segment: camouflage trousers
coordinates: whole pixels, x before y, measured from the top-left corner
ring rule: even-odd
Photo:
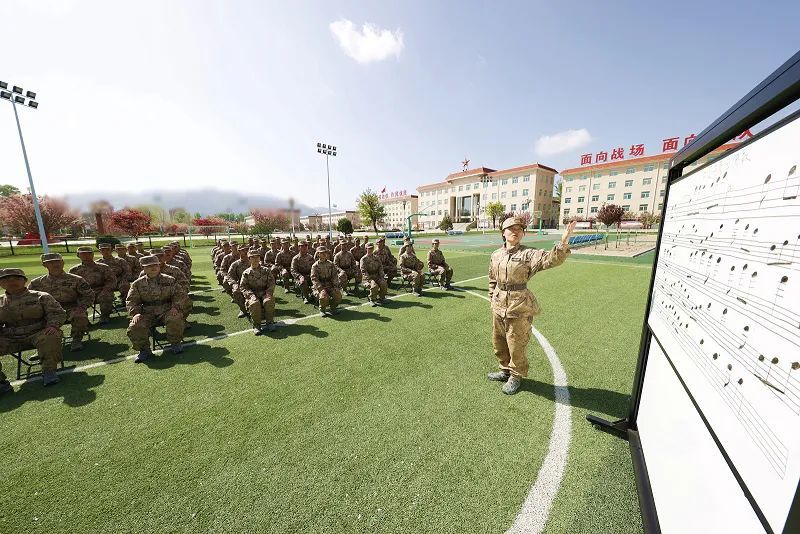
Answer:
[[[398,277],[398,270],[396,266],[388,266],[384,265],[384,272],[387,280],[387,284],[391,284],[393,278]]]
[[[247,313],[245,298],[238,283],[234,283],[232,286],[232,290],[231,295],[234,301],[241,311]]]
[[[450,284],[453,274],[453,269],[446,263],[440,265],[433,265],[430,267],[430,271],[433,275],[437,277],[440,286],[444,286]]]
[[[62,305],[67,313],[67,319],[65,324],[69,323],[71,328],[70,335],[73,340],[81,340],[89,328],[89,322],[86,309],[79,313],[77,306]]]
[[[113,291],[103,292],[101,287],[96,288],[92,288],[95,293],[95,299],[94,304],[99,305],[101,316],[107,316],[111,314],[113,310],[114,295]],[[127,293],[123,299],[123,300],[124,301],[127,297]]]
[[[216,273],[216,278],[218,282],[219,286],[223,284],[224,277],[224,273],[220,270],[219,269]]]
[[[32,348],[36,349],[40,358],[42,370],[46,372],[57,370],[58,363],[62,360],[62,331],[59,329],[56,335],[46,335],[43,330],[27,336],[5,336],[0,333],[0,355],[10,354],[22,350],[26,350]],[[6,376],[2,371],[2,365],[0,362],[0,382],[7,380]]]
[[[364,285],[369,291],[369,301],[371,302],[377,299],[383,300],[387,294],[388,288],[388,284],[386,280],[379,280],[372,279],[364,281]]]
[[[360,284],[362,279],[362,275],[359,268],[352,267],[348,269],[340,269],[338,273],[340,285],[343,288],[347,288],[348,281],[354,279],[356,284]]]
[[[300,275],[295,281],[296,284],[300,291],[301,295],[304,299],[309,297],[310,293],[310,285],[309,283],[310,275]]]
[[[158,315],[150,314],[142,314],[141,319],[135,326],[131,320],[127,330],[127,334],[131,342],[134,349],[140,351],[150,348],[150,327],[155,326],[165,326],[167,338],[170,344],[177,344],[182,341],[185,324],[182,314],[175,315],[166,312]]]
[[[530,338],[533,316],[514,318],[503,317],[492,312],[493,322],[492,340],[494,351],[500,368],[509,371],[513,376],[526,377],[529,369],[529,364],[526,352],[526,348]]]
[[[120,298],[123,303],[126,301],[130,288],[130,283],[127,281],[122,281],[118,283],[118,289],[120,296]]]
[[[421,271],[419,271],[408,269],[402,269],[402,278],[410,282],[414,291],[419,292],[422,290],[423,280],[424,282],[424,277]]]
[[[260,326],[263,321],[267,323],[273,322],[274,318],[275,302],[272,294],[266,294],[259,295],[253,295],[246,300],[246,308],[251,317],[254,327]]]
[[[324,287],[314,291],[314,295],[318,299],[319,305],[319,309],[324,312],[330,306],[333,310],[342,302],[342,293],[338,288],[330,287]]]
[[[279,266],[275,266],[273,270],[273,275],[276,281],[276,282],[281,281],[284,288],[289,290],[289,285],[292,277],[291,272],[287,269],[283,268]]]

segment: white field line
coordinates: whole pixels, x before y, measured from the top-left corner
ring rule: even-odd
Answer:
[[[109,360],[106,360],[58,371],[59,375],[77,372],[134,359],[136,354],[123,356]],[[193,345],[205,344],[253,332],[252,327],[238,332],[222,334],[221,335],[183,343],[184,347],[189,347]],[[280,321],[275,324],[279,326],[291,325],[303,320],[309,319],[322,316],[318,313],[297,318],[293,318]],[[41,374],[30,378],[11,382],[12,386],[17,386],[29,382],[41,380]],[[341,308],[347,310],[370,305],[369,301],[362,303]],[[485,278],[489,275],[481,276],[452,283],[455,285]],[[392,300],[411,294],[406,292],[402,292],[387,298],[387,300]],[[164,351],[160,349],[153,352],[158,355]]]
[[[544,530],[553,502],[558,492],[565,471],[571,439],[571,407],[567,376],[553,347],[549,342],[533,325],[532,332],[548,357],[553,373],[555,400],[555,415],[547,453],[535,481],[513,523],[507,532],[512,534],[531,533],[538,534]],[[488,297],[472,291],[460,290],[489,301]]]

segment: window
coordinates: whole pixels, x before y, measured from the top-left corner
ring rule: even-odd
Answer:
[[[514,197],[516,197],[518,192],[517,190],[512,190],[511,192],[511,196]]]
[[[523,196],[527,197],[529,194],[529,190],[527,189],[523,189],[522,192],[522,196]]]
[[[442,210],[438,210],[438,215],[442,215]]]
[[[584,202],[585,198],[584,196],[579,196],[577,200],[578,203],[580,203]]]
[[[502,179],[501,181],[501,185],[505,186],[506,184],[507,186],[508,179]]]
[[[599,195],[592,195],[591,200],[592,202],[596,202],[599,201]]]
[[[649,204],[640,204],[639,206],[639,210],[640,212],[644,212],[647,211],[648,205]]]
[[[571,197],[567,197],[564,199],[564,203],[566,204],[570,204],[571,202]]]
[[[630,200],[632,197],[632,193],[628,192],[623,194],[623,200]]]
[[[658,196],[663,198],[665,195],[665,190],[660,190],[659,194],[660,195]]]
[[[666,176],[661,179],[661,183],[666,183],[667,181],[667,176]]]
[[[519,179],[518,177],[513,177],[512,180],[512,184],[517,184]]]
[[[586,186],[585,185],[581,185],[580,187],[579,185],[579,192],[584,192],[586,190]]]
[[[563,212],[565,216],[569,214],[570,212],[570,208],[565,208],[563,211]]]
[[[643,178],[642,185],[651,185],[652,181],[652,178]]]
[[[565,179],[569,182],[570,182],[574,179],[572,178],[574,177],[570,176]]]
[[[669,168],[669,164],[668,162],[664,162],[662,165],[662,169],[667,169]]]
[[[608,184],[608,188],[615,188],[616,186],[616,182],[614,181],[610,181]]]
[[[501,191],[501,195],[500,198],[506,198],[506,193],[504,190],[502,193]]]
[[[458,187],[458,191],[462,191],[463,190],[463,186],[459,185]]]
[[[492,193],[491,197],[493,201],[497,199],[497,193]]]
[[[623,205],[622,208],[624,212],[630,211],[630,205]]]
[[[614,170],[609,172],[609,176],[615,176],[619,174],[619,172]]]
[[[483,188],[488,188],[489,184],[488,182],[483,182]]]
[[[607,197],[607,201],[613,201],[615,197],[615,195],[613,194],[608,194]]]
[[[625,187],[632,187],[633,185],[633,180],[626,180],[624,184]]]
[[[595,173],[594,176],[596,178],[602,177],[603,175],[602,173],[598,172],[599,173]]]
[[[648,191],[644,191],[642,192],[641,193],[641,198],[649,198],[650,194],[650,192]]]
[[[594,184],[593,185],[593,190],[599,190],[601,188],[601,184],[600,183],[596,183]]]
[[[566,187],[566,192],[572,192],[572,188],[573,187],[570,186]]]
[[[664,204],[660,203],[658,205],[658,211],[661,211],[663,207],[663,205]]]
[[[511,211],[514,212],[517,210],[517,204],[511,204]]]
[[[466,184],[465,188],[468,192],[470,190],[471,186],[471,184]]]
[[[527,175],[523,177],[523,182],[530,182],[530,175]]]
[[[632,174],[636,172],[636,168],[634,167],[630,167],[632,168],[627,168],[625,172],[627,173],[625,174]]]
[[[577,210],[576,210],[578,214],[582,214],[584,212],[584,208],[577,208]]]
[[[656,167],[652,164],[648,164],[650,165],[646,165],[643,167],[643,171],[648,172],[653,171],[655,168]]]
[[[590,213],[597,213],[598,211],[598,207],[594,206],[590,208]]]

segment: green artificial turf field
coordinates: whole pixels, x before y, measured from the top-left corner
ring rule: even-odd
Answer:
[[[254,338],[228,298],[215,288],[207,248],[194,249],[194,313],[186,341],[202,341],[178,356],[159,356],[146,364],[132,364],[123,316],[92,332],[93,339],[80,354],[65,352],[65,364],[72,368],[55,387],[44,389],[38,380],[17,385],[15,393],[0,398],[0,532],[502,532],[511,526],[547,454],[555,410],[552,371],[540,344],[530,338],[531,373],[521,392],[509,398],[484,376],[496,366],[490,343],[491,325],[486,295],[489,243],[477,248],[453,237],[443,247],[461,291],[428,290],[418,298],[394,288],[385,307],[358,306],[365,300],[349,296],[343,305],[354,306],[333,318],[316,317],[317,309],[277,289],[277,319],[285,322],[274,334]],[[614,418],[624,416],[633,378],[650,268],[646,258],[627,261],[572,256],[562,267],[536,275],[529,284],[544,309],[534,324],[555,348],[568,378],[573,432],[564,473],[544,532],[640,533],[641,525],[628,444],[592,428],[585,420],[587,412]],[[35,257],[0,258],[0,267],[23,267],[31,277],[44,272]],[[14,371],[11,358],[0,358],[7,374]],[[547,246],[558,236],[546,236],[532,245]]]

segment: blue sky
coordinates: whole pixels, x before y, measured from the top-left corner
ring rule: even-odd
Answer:
[[[413,190],[417,185],[441,181],[467,157],[475,165],[503,168],[538,162],[560,169],[579,165],[579,154],[644,143],[648,155],[660,152],[662,138],[697,133],[797,50],[796,28],[800,7],[798,2],[492,2],[373,2],[147,1],[129,2],[50,0],[35,2],[12,0],[0,20],[0,34],[17,52],[3,55],[0,79],[38,91],[41,109],[20,111],[38,193],[57,194],[90,190],[219,188],[295,197],[306,205],[326,205],[325,164],[313,148],[318,140],[336,144],[340,154],[331,161],[332,202],[348,208],[365,187]],[[24,187],[27,183],[10,105],[0,102],[0,182]],[[584,131],[571,149],[537,152],[537,140],[572,130]]]

